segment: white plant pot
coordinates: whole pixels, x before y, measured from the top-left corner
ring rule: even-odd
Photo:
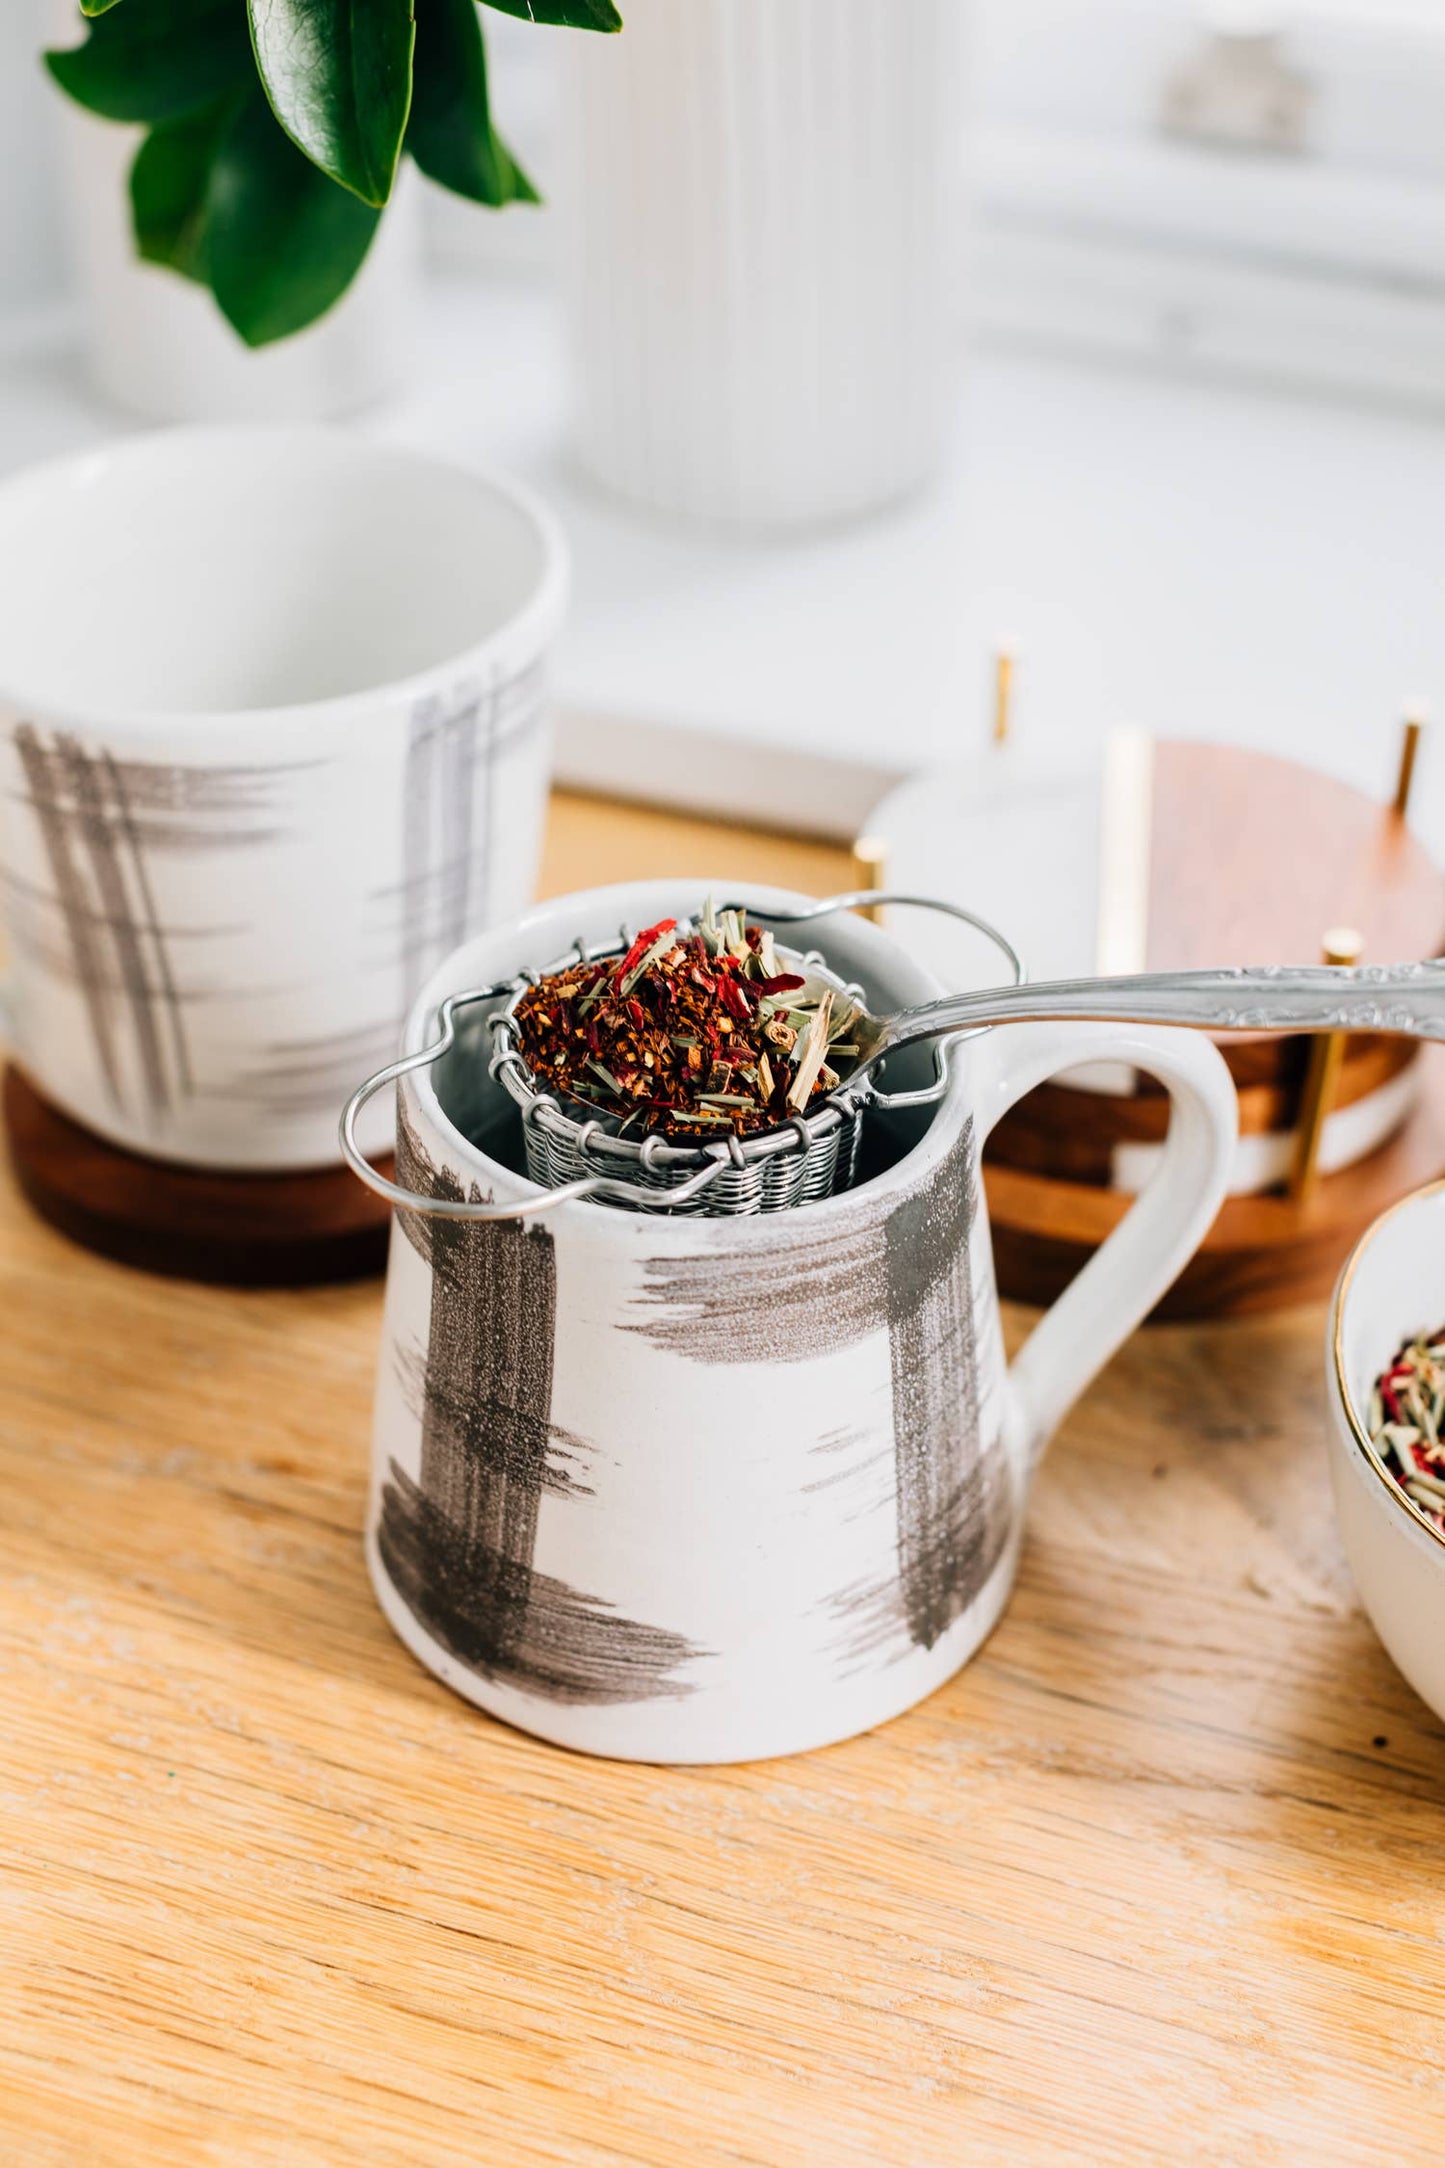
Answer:
[[[410,378],[416,321],[421,302],[415,176],[407,169],[361,272],[347,295],[317,326],[262,350],[247,349],[204,288],[134,257],[127,176],[143,131],[98,120],[57,95],[63,197],[74,279],[83,313],[87,368],[99,393],[136,414],[162,421],[302,421],[335,418],[393,397]],[[74,13],[68,5],[56,9],[56,42],[73,42]]]
[[[574,164],[566,189],[568,278],[580,458],[595,480],[640,505],[701,522],[761,530],[808,526],[874,510],[924,482],[935,465],[948,411],[953,341],[951,298],[963,190],[962,0],[631,0],[622,37],[567,40],[564,137]]]

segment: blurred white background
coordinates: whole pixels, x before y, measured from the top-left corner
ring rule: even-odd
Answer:
[[[1095,741],[1116,720],[1289,750],[1383,790],[1405,699],[1445,702],[1445,549],[1445,0],[1313,0],[1255,8],[1172,0],[983,0],[974,10],[972,110],[960,112],[960,163],[972,172],[980,216],[958,279],[958,414],[946,472],[929,495],[883,519],[785,546],[687,536],[622,513],[578,481],[567,454],[567,368],[552,296],[556,212],[489,215],[432,195],[424,208],[431,284],[414,392],[366,425],[522,471],[559,503],[578,553],[578,605],[563,660],[563,691],[575,712],[703,725],[898,766],[982,742],[991,649],[1004,637],[1021,647],[1019,726],[1042,751]],[[44,0],[12,0],[0,25],[0,128],[10,185],[0,195],[0,463],[7,467],[130,424],[84,389],[59,215],[54,100],[36,64]],[[555,74],[558,38],[489,11],[497,118],[545,190],[562,166]],[[1419,818],[1445,852],[1445,755],[1425,759]]]
[[[1109,322],[1121,293],[1125,259],[1155,253],[1154,293],[1197,294],[1201,321],[1160,327],[1175,349],[1228,350],[1229,327],[1211,325],[1203,258],[1217,271],[1353,282],[1382,302],[1445,308],[1445,0],[1295,0],[1276,6],[1185,0],[979,0],[972,25],[977,142],[970,150],[983,197],[986,282],[976,301],[984,322],[1012,326],[1032,313],[1055,325],[1118,343],[1137,332]],[[0,27],[0,131],[13,184],[0,199],[0,312],[56,300],[66,291],[51,93],[35,59],[56,16],[54,0],[13,0]],[[1282,62],[1309,90],[1302,142],[1294,156],[1246,139],[1231,151],[1164,132],[1170,85],[1182,70],[1205,62],[1211,38],[1276,33]],[[556,39],[489,12],[496,107],[511,137],[545,182],[557,169]],[[444,258],[535,266],[547,255],[545,219],[490,218],[439,196],[432,208],[432,244]],[[1442,380],[1357,334],[1349,358],[1310,355],[1301,336],[1295,366],[1445,396]],[[1068,280],[1042,276],[1044,246],[1054,275],[1071,252],[1078,259]],[[1418,321],[1410,345],[1423,358],[1431,326]],[[1256,361],[1268,335],[1261,296]],[[1241,358],[1251,358],[1242,322],[1236,330]],[[1288,330],[1281,330],[1280,361],[1289,360]],[[1151,273],[1133,264],[1142,290]]]

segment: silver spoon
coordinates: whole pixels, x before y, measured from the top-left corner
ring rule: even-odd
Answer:
[[[1445,1041],[1445,961],[1371,966],[1257,966],[1045,982],[956,994],[882,1018],[863,1014],[850,1024],[849,1036],[859,1049],[859,1060],[849,1071],[850,1080],[899,1048],[948,1033],[1019,1020],[1098,1021],[1191,1028],[1216,1032],[1378,1032]]]
[[[1008,954],[1018,983],[952,995],[881,1018],[860,1013],[849,1023],[849,1038],[860,1050],[847,1075],[850,1082],[894,1050],[943,1035],[1011,1021],[1100,1021],[1224,1031],[1288,1033],[1377,1032],[1445,1041],[1445,960],[1361,966],[1249,966],[1025,983],[1022,964],[997,929],[964,908],[927,897],[861,890],[834,897],[795,913],[762,913],[773,924],[805,925],[858,905],[884,903],[940,910],[985,934]]]

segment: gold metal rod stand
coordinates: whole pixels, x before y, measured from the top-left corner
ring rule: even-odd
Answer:
[[[857,889],[883,889],[886,885],[888,846],[883,839],[874,835],[863,835],[856,840],[853,847],[852,886]],[[883,906],[875,904],[858,907],[859,914],[876,924],[883,924]]]
[[[1313,1039],[1302,1093],[1293,1161],[1287,1187],[1291,1198],[1303,1204],[1313,1192],[1319,1179],[1319,1155],[1324,1126],[1336,1098],[1347,1034],[1331,1033]],[[1358,963],[1364,947],[1363,937],[1352,928],[1337,928],[1326,933],[1322,947],[1322,962],[1334,966],[1351,966]]]
[[[1419,708],[1409,708],[1404,717],[1400,758],[1392,810],[1400,820],[1406,817],[1415,774],[1420,742],[1426,719],[1424,711]]]

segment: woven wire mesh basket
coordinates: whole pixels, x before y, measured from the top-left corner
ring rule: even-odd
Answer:
[[[618,1133],[616,1121],[577,1111],[539,1084],[518,1047],[515,1016],[517,1003],[531,984],[571,965],[625,952],[629,936],[624,928],[621,946],[590,950],[581,943],[543,972],[524,974],[503,1010],[489,1020],[494,1042],[489,1068],[521,1113],[528,1176],[541,1187],[554,1191],[602,1175],[637,1186],[650,1205],[727,1217],[785,1210],[853,1186],[856,1176],[864,1110],[871,1096],[868,1080],[839,1086],[816,1113],[795,1115],[783,1126],[757,1135],[695,1144],[669,1143],[657,1134],[637,1140]],[[817,951],[801,955],[779,946],[778,957],[785,967],[823,981],[850,1001],[863,1004],[863,989],[840,980]]]

